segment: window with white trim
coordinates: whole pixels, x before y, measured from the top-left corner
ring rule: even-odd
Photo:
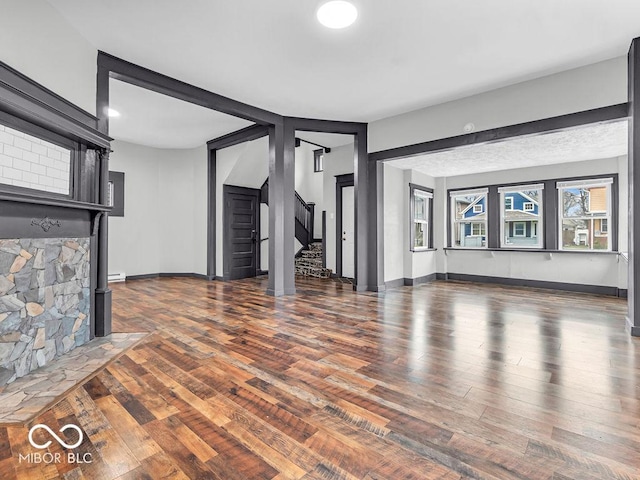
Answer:
[[[513,197],[511,196],[506,196],[504,200],[504,209],[507,210],[513,210]]]
[[[488,188],[462,191],[454,191],[450,192],[451,214],[451,246],[462,248],[487,248],[486,228],[487,222],[487,198]]]
[[[599,178],[576,181],[557,182],[559,213],[559,250],[596,250],[608,251],[612,248],[608,231],[608,227],[611,216],[611,203],[613,178]]]
[[[500,228],[501,239],[500,248],[543,248],[542,228],[543,214],[543,208],[542,204],[544,184],[521,185],[497,188],[501,199],[501,213]]]
[[[410,185],[410,197],[412,222],[411,231],[411,250],[416,251],[428,249],[432,247],[431,242],[431,234],[430,230],[432,211],[433,194],[431,190],[426,188],[414,185]]]

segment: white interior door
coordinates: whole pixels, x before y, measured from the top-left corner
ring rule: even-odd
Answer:
[[[355,218],[354,211],[354,186],[349,187],[343,187],[342,192],[342,271],[342,277],[355,278]]]

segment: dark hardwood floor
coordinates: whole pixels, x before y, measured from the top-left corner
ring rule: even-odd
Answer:
[[[19,455],[33,450],[27,442],[27,429],[0,429],[0,477],[4,479],[288,479],[534,479],[579,480],[640,478],[640,341],[624,332],[625,301],[613,298],[474,284],[437,282],[413,288],[405,287],[379,294],[354,294],[348,285],[322,280],[298,280],[296,297],[277,299],[264,295],[265,279],[251,279],[228,283],[162,278],[113,285],[115,331],[154,330],[151,337],[35,421],[58,429],[69,422],[81,426],[86,438],[73,452],[91,455],[91,464],[19,462]],[[66,453],[54,440],[48,451]],[[41,443],[50,438],[38,431]]]

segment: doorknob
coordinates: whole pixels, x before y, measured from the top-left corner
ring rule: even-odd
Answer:
[[[257,234],[256,230],[252,230],[251,233],[251,240],[254,242],[256,242],[257,237],[256,236],[256,232]]]

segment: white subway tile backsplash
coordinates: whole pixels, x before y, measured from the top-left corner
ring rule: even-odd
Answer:
[[[22,178],[22,171],[9,167],[4,167],[3,170],[4,178],[5,178],[13,180],[21,180]]]
[[[18,170],[29,172],[30,170],[31,162],[23,160],[18,158],[14,158],[13,161],[13,168],[17,169]]]
[[[32,152],[39,155],[45,155],[46,157],[47,151],[47,147],[44,146],[38,143],[33,142],[32,147]]]
[[[5,155],[11,156],[15,159],[22,159],[23,151],[24,150],[8,145],[4,145],[3,151]]]
[[[70,180],[71,150],[0,124],[0,183],[56,193],[69,194]]]
[[[48,147],[47,152],[47,156],[51,158],[56,160],[60,160],[61,158],[61,152],[58,150],[54,148],[50,147]]]
[[[31,151],[32,143],[32,142],[27,139],[23,138],[16,137],[14,140],[14,146],[21,149],[28,151]]]
[[[37,174],[25,171],[22,175],[23,179],[25,182],[29,182],[35,184],[39,184],[39,177]]]
[[[24,153],[23,151],[23,160],[30,162],[32,164],[38,164],[39,162],[39,155],[33,152],[29,151],[25,151]]]
[[[4,132],[0,132],[0,144],[9,145],[13,145],[13,144],[15,137],[10,133],[6,132],[2,131]]]
[[[32,163],[31,166],[31,172],[35,173],[39,175],[45,175],[46,177],[46,167],[35,163]]]

